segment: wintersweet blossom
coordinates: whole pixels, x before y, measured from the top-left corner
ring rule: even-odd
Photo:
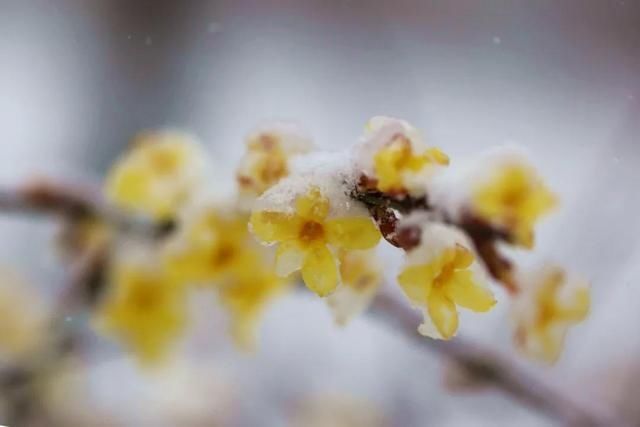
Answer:
[[[534,169],[519,159],[509,159],[496,166],[485,180],[480,180],[474,189],[471,203],[473,212],[494,225],[505,228],[509,233],[513,242],[530,249],[534,244],[534,225],[544,215],[554,208],[557,203],[556,198],[548,189],[537,175]]]
[[[534,358],[551,363],[557,360],[562,350],[565,337],[569,327],[579,323],[585,319],[589,312],[590,306],[590,291],[587,283],[581,280],[568,278],[566,273],[560,267],[548,267],[522,281],[525,286],[521,289],[513,306],[513,317],[516,323],[515,341],[517,346],[526,354]]]
[[[199,145],[188,137],[180,133],[168,131],[164,132],[143,134],[132,141],[132,147],[114,166],[108,175],[106,183],[106,197],[117,206],[125,209],[146,214],[158,219],[164,219],[174,216],[180,207],[191,198],[204,173],[204,155]]]
[[[247,150],[241,160],[236,176],[240,191],[243,195],[247,195],[255,197],[260,195],[269,188],[288,175],[290,171],[290,159],[294,156],[308,152],[313,145],[310,138],[295,124],[284,122],[276,122],[262,127],[256,130],[249,135],[246,141]]]
[[[393,194],[402,194],[409,193],[420,197],[425,193],[428,179],[438,168],[449,164],[449,157],[438,148],[428,147],[424,142],[419,132],[415,128],[405,121],[386,117],[374,117],[368,122],[363,140],[356,152],[357,160],[368,178],[376,183],[376,188],[381,192]]]
[[[332,311],[337,324],[344,325],[352,318],[364,311],[370,304],[382,282],[382,269],[380,261],[373,250],[355,251],[340,250],[339,254],[341,285],[326,299]]]
[[[218,294],[221,303],[229,313],[230,317],[231,334],[237,346],[246,350],[251,350],[255,348],[257,326],[262,313],[267,305],[286,290],[290,282],[286,278],[282,278],[276,275],[271,264],[267,265],[264,258],[257,251],[250,263],[246,264],[244,269],[225,279],[218,288]]]
[[[183,232],[167,245],[164,260],[164,267],[172,282],[186,284],[190,283],[203,284],[209,284],[227,274],[231,274],[245,269],[250,264],[247,259],[248,253],[253,251],[248,248],[256,245],[249,236],[247,227],[248,217],[233,209],[223,206],[209,206],[199,210],[189,217],[184,219]]]
[[[313,186],[295,199],[295,207],[292,212],[257,209],[251,215],[250,226],[253,233],[265,244],[278,243],[276,255],[276,272],[283,277],[301,269],[304,282],[309,288],[320,296],[327,296],[335,290],[340,280],[338,261],[331,249],[368,249],[374,247],[380,239],[380,233],[371,219],[364,216],[346,216],[330,218],[331,200],[322,193],[319,187]],[[277,193],[278,188],[274,187],[272,194]]]
[[[186,323],[186,303],[184,289],[169,282],[161,270],[152,265],[123,262],[117,262],[114,266],[111,276],[109,291],[97,312],[96,324],[99,330],[120,340],[137,355],[143,363],[156,363],[166,356],[172,345],[183,331]]]
[[[424,322],[419,329],[420,333],[433,338],[450,339],[456,334],[458,327],[458,318],[457,305],[478,312],[485,312],[491,309],[496,302],[491,292],[481,282],[480,272],[474,269],[474,255],[465,245],[466,243],[458,231],[451,227],[439,224],[425,225],[420,245],[407,253],[407,264],[398,277],[398,281],[409,300],[424,311]]]

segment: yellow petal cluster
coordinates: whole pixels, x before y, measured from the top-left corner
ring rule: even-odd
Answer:
[[[247,140],[247,150],[240,163],[236,176],[240,192],[246,195],[259,196],[289,174],[289,161],[292,156],[307,152],[312,144],[290,126],[274,124],[272,127],[252,133]]]
[[[391,141],[374,154],[374,169],[377,180],[378,180],[377,187],[380,191],[388,193],[402,193],[407,191],[406,177],[417,174],[430,165],[449,165],[449,159],[447,155],[437,148],[428,148],[422,152],[416,153],[413,148],[410,140],[405,136],[401,134],[397,134]]]
[[[504,228],[510,233],[513,242],[528,248],[534,247],[534,225],[544,215],[554,208],[557,203],[556,198],[543,183],[532,168],[525,164],[514,162],[498,166],[492,173],[488,180],[479,184],[474,190],[472,198],[472,208],[475,213],[491,223]]]
[[[496,302],[491,292],[485,287],[477,282],[470,268],[474,261],[474,256],[468,249],[461,245],[457,244],[452,247],[447,247],[436,256],[425,260],[425,264],[413,264],[406,267],[398,277],[398,281],[404,292],[413,304],[425,310],[425,322],[418,331],[435,338],[450,339],[456,334],[458,327],[458,318],[457,305],[478,312],[485,312],[491,309]],[[436,328],[431,332],[430,324]]]
[[[327,302],[333,313],[336,321],[339,325],[345,325],[350,319],[364,311],[370,303],[382,282],[382,270],[380,261],[373,250],[354,251],[340,250],[339,255],[341,283],[334,293],[327,298]]]
[[[286,276],[298,270],[302,270],[302,277],[306,285],[319,296],[326,296],[332,293],[338,285],[340,278],[338,262],[335,255],[329,248],[353,250],[373,248],[380,240],[380,234],[370,217],[348,217],[328,218],[331,202],[323,195],[318,187],[311,187],[306,194],[299,196],[295,202],[295,213],[290,213],[262,210],[255,210],[251,216],[250,223],[251,229],[258,239],[267,244],[278,243],[276,258],[276,273],[282,276]]]
[[[202,154],[197,144],[182,134],[170,132],[144,134],[134,140],[131,149],[116,163],[108,174],[105,191],[108,199],[117,206],[124,209],[142,213],[157,219],[166,219],[174,216],[180,207],[190,198],[202,171]]]
[[[526,354],[539,360],[551,363],[555,362],[561,354],[566,333],[570,326],[580,323],[587,317],[590,307],[590,292],[587,284],[579,281],[573,282],[567,280],[566,273],[559,267],[550,267],[545,270],[530,288],[522,290],[515,305],[516,333],[515,338],[517,346]]]
[[[221,304],[230,316],[231,333],[238,347],[248,350],[253,349],[258,322],[265,307],[278,295],[282,293],[290,281],[280,278],[275,274],[272,255],[268,249],[258,244],[248,232],[248,217],[234,207],[226,206],[210,206],[191,216],[184,226],[184,232],[167,247],[164,260],[165,274],[173,284],[183,287],[190,285],[207,285],[216,291]]]
[[[254,253],[247,249],[250,244],[247,224],[248,220],[247,216],[234,212],[225,211],[221,209],[209,208],[204,209],[184,225],[184,235],[179,236],[177,244],[168,246],[165,256],[165,265],[166,273],[173,283],[188,284],[209,284],[228,274],[233,274],[245,270],[250,263],[248,256]]]
[[[239,272],[225,279],[219,288],[218,293],[221,304],[226,308],[230,316],[231,334],[237,346],[246,350],[253,350],[255,347],[257,327],[262,313],[267,305],[287,288],[289,281],[276,275],[270,265],[266,265],[257,253],[252,262],[246,264],[243,272]]]
[[[183,331],[187,320],[185,293],[184,289],[169,282],[161,270],[147,265],[139,265],[132,263],[119,263],[114,265],[109,291],[97,312],[96,324],[99,330],[122,341],[144,363],[155,363],[163,360]]]

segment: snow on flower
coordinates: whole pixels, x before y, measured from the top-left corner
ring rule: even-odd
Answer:
[[[458,317],[457,306],[469,309],[476,312],[485,312],[491,309],[496,302],[491,292],[483,283],[483,273],[477,267],[473,253],[467,248],[471,245],[457,229],[442,224],[432,223],[424,226],[420,245],[408,252],[406,265],[398,277],[398,281],[405,294],[414,305],[423,309],[425,322],[419,327],[419,333],[433,338],[450,339],[456,334],[458,327]]]
[[[382,268],[379,260],[376,256],[374,250],[356,251],[339,250],[341,285],[326,299],[338,325],[345,325],[350,319],[363,312],[370,304],[382,282]]]
[[[284,122],[277,122],[259,127],[249,135],[246,141],[247,150],[240,162],[236,177],[241,195],[252,197],[260,196],[264,192],[290,173],[290,161],[292,157],[308,152],[313,146],[311,139],[294,123]]]
[[[533,168],[526,163],[524,159],[514,156],[507,156],[499,159],[486,177],[476,181],[471,199],[471,208],[474,213],[493,225],[503,228],[509,233],[512,242],[528,248],[534,247],[534,226],[539,219],[553,209],[557,203],[556,198],[544,184]]]
[[[582,280],[570,277],[561,268],[554,266],[549,266],[521,280],[523,285],[513,305],[512,315],[516,324],[515,341],[517,346],[526,354],[534,358],[551,363],[557,360],[562,350],[565,337],[568,329],[584,320],[589,313],[590,305],[590,293],[588,283]]]
[[[400,195],[408,193],[414,196],[423,196],[426,192],[429,179],[438,169],[449,164],[449,159],[447,155],[437,148],[430,148],[424,142],[418,130],[405,121],[387,117],[378,116],[371,119],[368,123],[360,143],[354,150],[356,165],[359,170],[364,173],[367,179],[375,184],[375,188],[382,192],[396,195]]]
[[[306,285],[319,296],[327,296],[335,290],[340,280],[338,260],[335,251],[339,249],[355,250],[373,248],[380,240],[380,233],[367,213],[366,209],[353,201],[347,195],[343,176],[329,169],[320,172],[318,167],[305,176],[293,176],[284,180],[266,192],[257,202],[250,220],[250,227],[255,236],[264,244],[278,244],[276,255],[276,273],[282,276],[286,276],[298,270],[302,270],[302,277]]]
[[[194,196],[205,174],[204,153],[200,146],[186,135],[172,131],[145,133],[135,138],[130,149],[114,166],[108,175],[105,190],[107,198],[118,207],[152,216],[157,219],[166,219],[176,214],[180,208]]]
[[[121,260],[115,263],[111,272],[109,291],[97,312],[96,325],[99,330],[121,341],[136,354],[142,363],[155,363],[164,359],[172,345],[183,332],[185,327],[187,318],[185,293],[183,288],[170,283],[159,267],[149,263],[142,263]]]

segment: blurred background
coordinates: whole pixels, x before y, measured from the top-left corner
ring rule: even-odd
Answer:
[[[527,363],[526,368],[560,383],[569,393],[579,389],[640,422],[634,391],[640,384],[640,282],[640,247],[635,238],[640,232],[640,32],[639,0],[489,1],[230,0],[226,1],[76,0],[36,1],[0,0],[0,184],[10,184],[38,174],[99,184],[104,172],[139,130],[174,126],[198,135],[216,158],[220,188],[230,187],[244,137],[255,125],[274,118],[300,121],[322,148],[337,149],[354,143],[368,117],[380,114],[405,118],[423,131],[429,142],[444,149],[454,160],[476,154],[495,145],[516,144],[525,148],[547,181],[562,197],[562,209],[539,228],[539,247],[529,262],[555,260],[586,276],[594,284],[592,317],[570,332],[565,353],[553,369]],[[194,329],[190,352],[199,355],[162,382],[142,376],[131,361],[97,341],[85,357],[89,375],[75,382],[95,416],[81,425],[165,426],[188,425],[280,426],[289,424],[300,408],[348,395],[355,413],[379,414],[386,426],[544,426],[555,424],[496,393],[452,394],[442,388],[442,368],[439,361],[364,317],[343,330],[335,328],[324,304],[308,295],[294,295],[277,302],[267,313],[257,355],[239,355],[216,325],[214,304],[203,297],[193,302],[202,319]],[[46,293],[55,293],[63,275],[49,247],[54,224],[6,216],[0,219],[0,263],[17,266]],[[462,332],[511,353],[507,308],[500,307],[478,321],[467,322]],[[208,413],[212,420],[202,422],[197,413]]]

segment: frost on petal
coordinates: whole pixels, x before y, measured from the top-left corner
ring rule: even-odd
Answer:
[[[312,248],[307,252],[302,269],[302,277],[307,287],[319,296],[324,297],[332,293],[338,285],[339,278],[337,262],[334,256],[325,245],[319,245]]]
[[[326,218],[329,212],[330,204],[330,200],[322,194],[320,188],[312,186],[307,193],[300,195],[296,200],[296,212],[298,216],[306,220],[321,222]]]
[[[418,131],[406,121],[387,117],[373,117],[366,126],[365,133],[358,144],[352,151],[355,173],[359,175],[363,174],[376,183],[378,190],[392,194],[398,194],[409,193],[415,196],[423,196],[427,189],[429,182],[436,172],[440,171],[440,166],[448,166],[449,160],[445,153],[438,149],[428,147]]]
[[[247,150],[240,162],[236,176],[241,196],[251,201],[285,177],[290,173],[290,162],[294,157],[309,151],[313,145],[310,138],[294,123],[282,122],[274,122],[262,126],[254,130],[246,139]]]
[[[349,195],[355,185],[349,166],[349,160],[345,152],[327,153],[319,152],[299,157],[294,172],[264,193],[255,203],[252,211],[272,211],[293,214],[297,213],[297,205],[299,197],[307,197],[312,189],[317,189],[321,197],[329,201],[329,206],[326,218],[350,216],[368,216],[368,212],[362,204],[354,201]],[[323,216],[325,212],[318,212],[319,216]],[[304,205],[299,208],[304,209]]]

